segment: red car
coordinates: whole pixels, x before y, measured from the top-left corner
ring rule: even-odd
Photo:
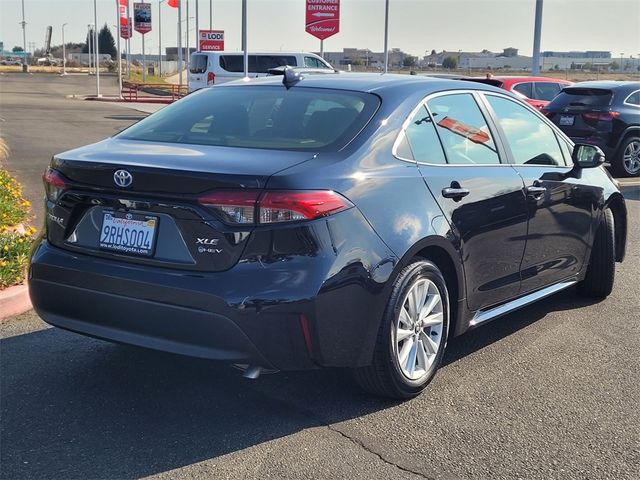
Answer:
[[[551,100],[557,96],[564,87],[574,83],[566,80],[543,77],[527,77],[505,76],[487,76],[489,77],[463,78],[465,80],[488,84],[501,88],[516,94],[531,105],[539,109],[545,107]]]

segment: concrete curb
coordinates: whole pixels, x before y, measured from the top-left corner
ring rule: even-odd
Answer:
[[[20,314],[30,310],[32,306],[29,295],[28,286],[23,284],[23,285],[12,286],[4,290],[0,291],[0,321],[12,316]]]

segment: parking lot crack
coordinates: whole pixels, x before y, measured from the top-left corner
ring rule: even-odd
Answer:
[[[436,480],[436,478],[427,476],[422,473],[398,464],[387,459],[381,454],[370,448],[357,438],[352,437],[335,426],[331,424],[325,424],[329,430],[338,434],[350,442],[380,459],[384,463],[400,470],[414,475],[420,478],[428,480]]]

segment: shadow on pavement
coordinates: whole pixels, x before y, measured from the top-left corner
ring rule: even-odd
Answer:
[[[52,328],[1,340],[0,345],[2,372],[2,397],[1,478],[130,478],[151,475],[210,459],[316,426],[339,422],[396,406],[396,402],[374,398],[360,391],[352,382],[348,372],[337,370],[285,373],[263,376],[257,381],[244,380],[234,369],[207,361],[106,343]],[[551,311],[564,310],[589,304],[570,291],[496,321],[490,327],[478,329],[450,342],[444,364],[450,364],[536,322]]]

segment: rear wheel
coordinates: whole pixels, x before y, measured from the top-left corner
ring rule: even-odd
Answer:
[[[586,274],[584,280],[578,284],[578,291],[585,296],[597,298],[603,298],[609,295],[613,288],[615,273],[615,227],[613,214],[610,209],[604,209],[599,226],[596,233]]]
[[[366,390],[377,395],[400,399],[406,399],[418,395],[432,379],[443,357],[449,326],[449,302],[446,284],[442,275],[434,264],[426,260],[417,260],[406,267],[398,276],[384,314],[378,335],[372,365],[354,370],[356,381]]]
[[[621,176],[640,176],[640,137],[636,136],[632,136],[625,139],[622,143],[615,159],[615,173]]]

